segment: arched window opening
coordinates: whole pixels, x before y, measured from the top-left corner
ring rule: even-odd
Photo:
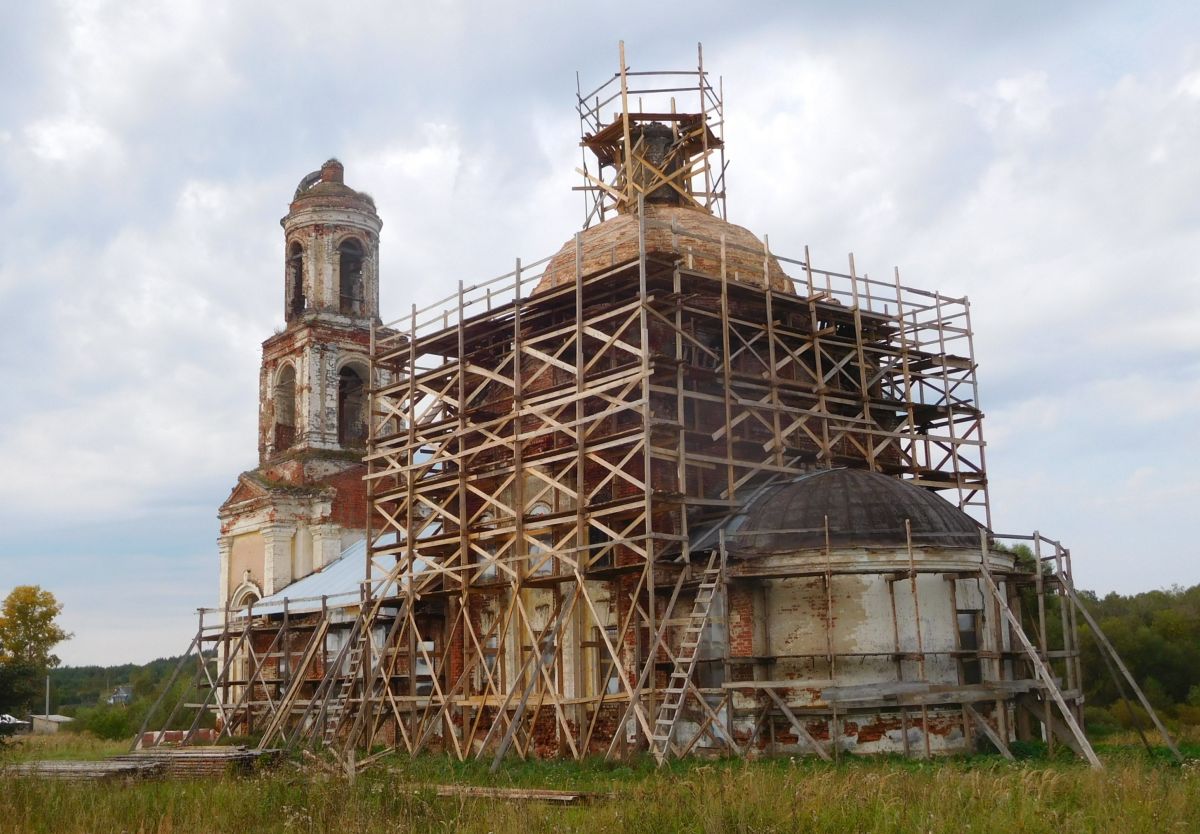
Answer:
[[[361,243],[355,239],[351,238],[344,241],[339,247],[339,264],[340,312],[350,315],[363,315],[363,265],[364,255]]]
[[[292,447],[296,438],[296,376],[294,367],[288,363],[280,371],[275,385],[274,398],[275,423],[274,428],[274,448],[278,451]]]
[[[234,608],[244,608],[259,601],[261,597],[257,591],[253,588],[244,588],[235,595],[231,607]]]
[[[344,447],[364,447],[367,439],[366,404],[366,393],[363,376],[353,367],[348,366],[339,371],[338,388],[338,443]]]
[[[290,248],[287,265],[288,281],[288,308],[286,317],[289,321],[295,317],[303,314],[306,307],[306,299],[304,289],[303,248],[299,242],[293,242]]]

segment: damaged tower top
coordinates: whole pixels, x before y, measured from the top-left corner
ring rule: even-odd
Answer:
[[[586,182],[581,188],[587,196],[584,227],[604,218],[608,212],[635,213],[639,202],[694,207],[725,217],[723,118],[721,86],[713,87],[704,68],[702,47],[698,45],[696,70],[634,72],[626,65],[623,41],[620,45],[620,69],[608,81],[586,95],[577,91],[577,108],[581,123],[581,145],[585,150],[582,168],[577,169]],[[588,150],[594,157],[596,171],[589,170]]]

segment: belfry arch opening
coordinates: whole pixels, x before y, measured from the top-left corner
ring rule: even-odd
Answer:
[[[353,365],[347,365],[338,372],[338,443],[344,447],[362,447],[366,445],[367,435],[365,373]]]
[[[274,410],[275,414],[274,437],[274,446],[277,451],[291,447],[296,439],[296,376],[294,367],[290,364],[285,364],[279,371],[274,391]]]
[[[349,315],[362,315],[364,294],[363,275],[364,249],[358,239],[348,238],[339,245],[339,312]]]
[[[289,247],[287,263],[287,309],[286,319],[290,321],[303,313],[306,307],[306,298],[304,290],[304,279],[303,246],[298,242],[293,242]]]

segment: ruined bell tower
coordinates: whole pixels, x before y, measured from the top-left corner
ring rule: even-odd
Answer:
[[[332,158],[300,181],[282,225],[284,233],[283,305],[285,328],[264,341],[259,381],[258,467],[241,475],[232,493],[220,509],[220,592],[222,605],[242,605],[277,591],[338,558],[344,547],[362,537],[366,522],[366,501],[361,458],[367,441],[368,392],[371,386],[369,354],[371,326],[379,323],[378,264],[380,221],[372,198],[345,185],[343,164]]]

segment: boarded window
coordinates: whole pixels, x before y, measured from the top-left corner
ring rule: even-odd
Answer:
[[[611,695],[620,693],[622,686],[617,666],[612,657],[603,638],[599,627],[592,627],[595,636],[594,643],[596,652],[597,692]],[[602,630],[611,645],[619,651],[618,641],[619,629],[615,626],[608,626]]]
[[[354,367],[348,366],[339,371],[338,388],[338,443],[344,447],[357,448],[365,446],[367,438],[366,407],[366,391],[363,377]]]
[[[958,610],[957,615],[957,624],[959,648],[963,654],[960,659],[960,675],[962,684],[981,684],[982,678],[980,661],[978,656],[979,646],[979,612],[975,610]]]

